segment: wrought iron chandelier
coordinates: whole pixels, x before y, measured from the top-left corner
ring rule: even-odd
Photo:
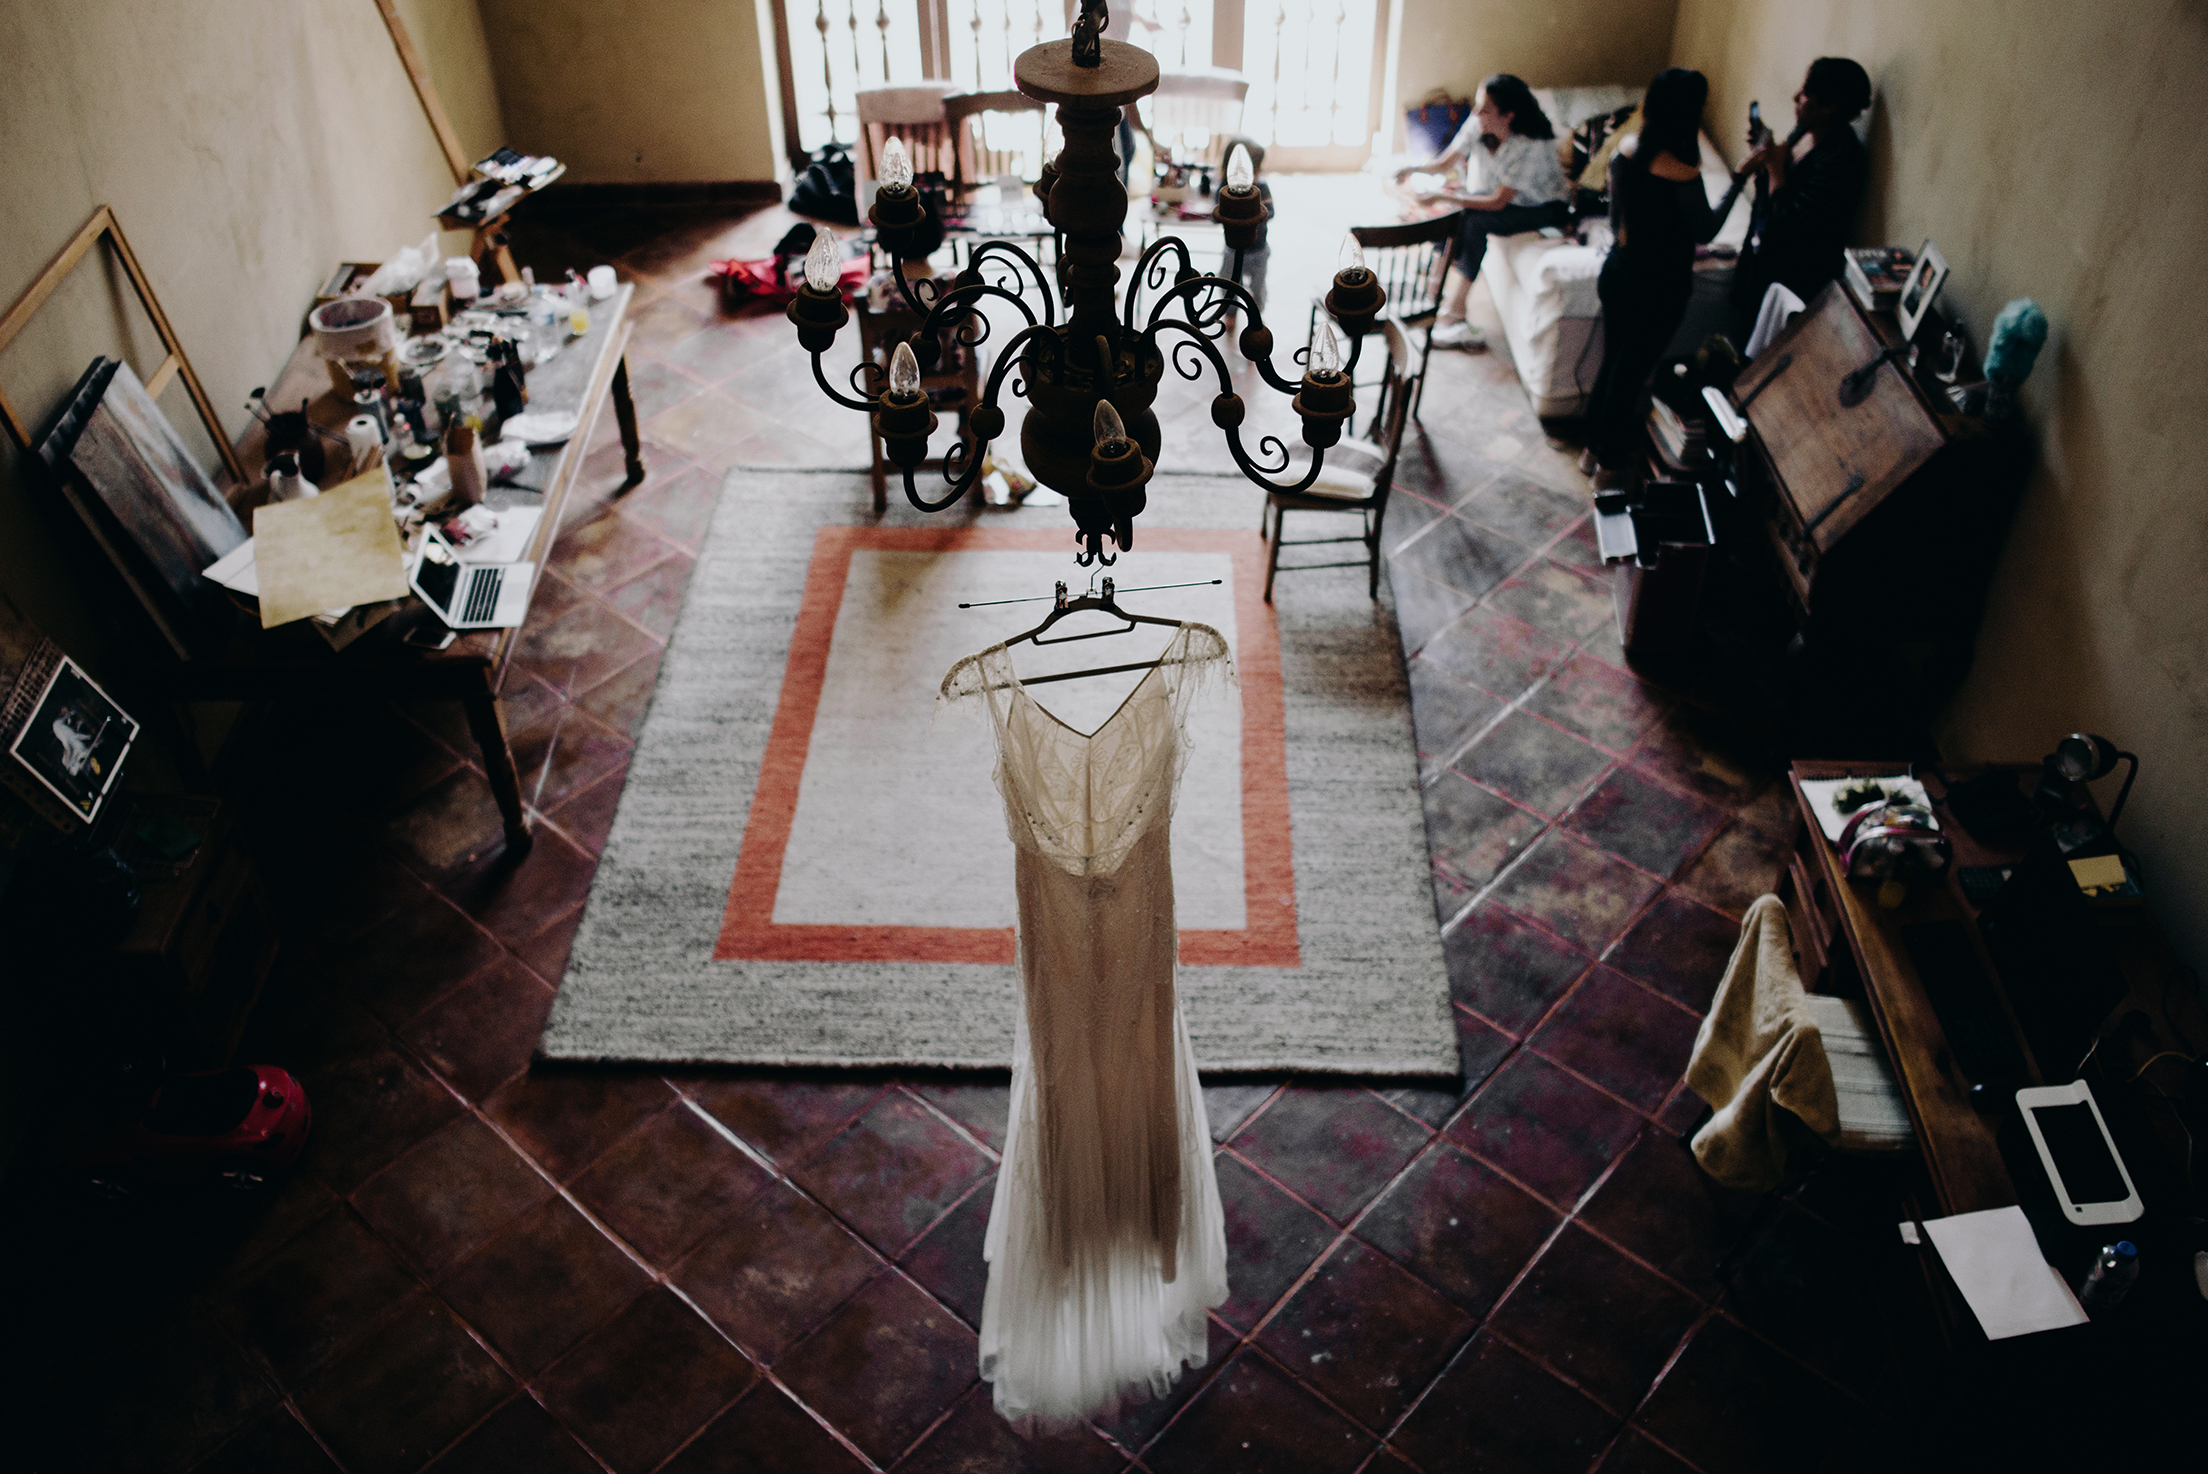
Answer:
[[[868,214],[905,300],[923,322],[883,365],[863,360],[850,374],[851,395],[829,383],[820,361],[850,317],[839,286],[840,260],[831,234],[817,234],[800,291],[787,310],[823,391],[838,404],[875,416],[887,458],[900,468],[908,502],[925,513],[951,508],[978,482],[988,447],[1006,428],[999,397],[1012,370],[1011,392],[1030,401],[1021,432],[1021,456],[1034,479],[1064,496],[1077,527],[1078,564],[1114,563],[1106,542],[1128,551],[1161,445],[1152,407],[1168,356],[1182,378],[1200,381],[1207,361],[1218,380],[1210,414],[1244,476],[1270,490],[1293,492],[1311,487],[1354,408],[1352,378],[1363,339],[1387,300],[1376,276],[1353,250],[1323,303],[1350,339],[1346,363],[1330,324],[1295,359],[1304,369],[1297,380],[1283,376],[1272,364],[1273,339],[1250,292],[1229,277],[1197,272],[1180,237],[1163,237],[1141,254],[1122,306],[1115,298],[1128,196],[1120,180],[1115,136],[1122,110],[1158,87],[1158,64],[1142,48],[1101,38],[1108,14],[1104,0],[1085,0],[1069,41],[1036,45],[1017,58],[1013,75],[1020,93],[1057,108],[1065,149],[1046,163],[1033,190],[1061,243],[1057,287],[1033,256],[1004,240],[979,243],[947,290],[934,280],[909,281],[902,267],[925,215],[908,157],[894,138],[884,149],[878,195]],[[985,300],[1010,301],[1027,323],[1007,344],[943,465],[944,495],[924,497],[914,479],[936,424],[920,374],[939,360],[945,334],[971,352],[991,335]],[[1237,346],[1271,388],[1291,398],[1312,456],[1299,480],[1277,481],[1292,459],[1279,437],[1263,435],[1254,460],[1240,439],[1246,409],[1217,341],[1237,307],[1247,316]],[[1254,184],[1247,154],[1236,148],[1214,210],[1237,266],[1272,211]],[[1022,270],[1040,292],[1040,320],[1023,291]],[[1141,317],[1143,289],[1158,294]]]

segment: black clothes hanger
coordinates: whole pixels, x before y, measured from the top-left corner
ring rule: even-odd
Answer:
[[[1101,591],[1069,599],[1065,582],[1057,583],[1053,609],[1038,626],[1004,640],[1006,647],[1026,641],[1043,646],[1128,634],[1141,624],[1180,628],[1182,620],[1142,615],[1123,610],[1116,604],[1114,579],[1103,578]],[[1051,639],[1042,638],[1045,632],[1070,614],[1089,611],[1101,612],[1129,622],[1122,627]],[[1026,678],[1022,683],[1029,686],[1092,676],[1153,669],[1164,663],[1162,658],[1149,661],[1126,663]]]

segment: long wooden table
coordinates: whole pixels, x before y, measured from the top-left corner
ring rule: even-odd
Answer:
[[[303,622],[266,631],[242,617],[221,652],[171,666],[164,676],[165,696],[179,702],[376,693],[402,698],[454,700],[462,704],[502,817],[509,852],[524,852],[531,843],[519,781],[497,700],[522,628],[464,632],[444,651],[429,651],[403,643],[403,633],[435,615],[411,597],[408,609],[380,623],[338,652]],[[540,578],[600,416],[609,400],[615,411],[631,486],[645,475],[625,359],[633,285],[623,285],[612,298],[591,307],[591,331],[528,373],[531,412],[574,411],[580,423],[557,453],[540,454],[514,480],[514,489],[493,488],[493,504],[516,505],[539,500],[545,511],[525,556]],[[337,390],[310,337],[302,339],[265,398],[275,408],[307,402],[309,418],[339,432],[356,407]],[[261,468],[263,434],[257,422],[238,443],[246,466]],[[233,498],[244,516],[265,497],[265,481],[241,488]]]
[[[1788,907],[1805,982],[1815,991],[1861,995],[1869,1006],[1904,1094],[1938,1209],[1948,1215],[2017,1204],[2020,1191],[2001,1139],[2003,1126],[2014,1117],[2014,1088],[2077,1079],[2080,1061],[2036,1059],[2013,999],[1977,925],[1982,910],[1965,896],[1958,875],[1965,866],[2014,866],[2026,857],[2023,847],[2006,847],[1971,832],[1943,805],[1936,811],[1953,847],[1953,864],[1940,883],[1915,885],[1899,908],[1880,906],[1877,882],[1846,879],[1837,847],[1824,838],[1802,781],[1899,772],[1898,763],[1800,761],[1789,774],[1799,813],[1796,846],[1775,889]],[[2191,988],[2172,988],[2182,966],[2150,915],[2142,907],[2118,925],[2098,931],[2128,989],[2105,1018],[2143,1017],[2144,1028],[2123,1046],[2127,1058],[2110,1063],[2106,1042],[2096,1047],[2119,1082],[2148,1054],[2187,1048],[2183,1035],[2208,1039],[2208,1023]],[[1975,964],[2005,1026],[2017,1068],[1983,1080],[1971,1076],[1938,1010],[1910,938],[1941,927],[1968,948],[1952,950],[1938,965],[1963,973]],[[2007,773],[2024,793],[2039,771],[2034,765],[1993,765],[1945,770],[1957,784],[1987,772]],[[2173,1120],[2152,1126],[2156,1150],[2169,1161],[2184,1163],[2189,1145]],[[1972,1087],[1983,1084],[1992,1098],[1973,1102]],[[1937,776],[1927,786],[1941,799]],[[1929,980],[1951,986],[1953,977]]]

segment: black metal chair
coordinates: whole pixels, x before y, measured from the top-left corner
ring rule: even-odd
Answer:
[[[1422,381],[1422,368],[1414,373],[1410,337],[1393,318],[1383,317],[1378,324],[1387,352],[1375,421],[1384,428],[1376,440],[1344,439],[1327,451],[1319,482],[1302,492],[1268,492],[1261,518],[1261,535],[1268,539],[1268,569],[1263,598],[1270,604],[1276,573],[1335,567],[1369,566],[1369,593],[1376,599],[1379,578],[1381,529],[1406,427]],[[1289,511],[1360,515],[1364,522],[1360,535],[1289,540],[1283,538],[1284,517]],[[1365,559],[1281,566],[1282,547],[1363,542]],[[1286,474],[1300,477],[1302,462],[1292,462]]]
[[[1405,328],[1424,326],[1410,416],[1416,420],[1431,348],[1432,329],[1440,306],[1447,272],[1456,255],[1463,214],[1461,210],[1406,224],[1352,227],[1349,233],[1362,249],[1367,267],[1375,273],[1388,298],[1386,315]],[[1315,334],[1322,299],[1313,300],[1306,342]],[[1377,437],[1381,422],[1377,411],[1370,432]]]

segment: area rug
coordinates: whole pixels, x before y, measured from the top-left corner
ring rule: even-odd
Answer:
[[[1289,574],[1266,606],[1256,490],[1238,479],[1189,476],[1155,481],[1131,551],[1111,570],[1079,570],[1064,505],[873,516],[863,475],[737,469],[729,474],[666,656],[540,1053],[552,1060],[815,1066],[1007,1067],[1015,1006],[1013,865],[985,712],[936,698],[952,662],[1040,622],[1056,580],[1083,591],[1096,571],[1115,577],[1129,609],[1216,626],[1235,652],[1236,682],[1198,698],[1189,716],[1190,757],[1172,827],[1182,995],[1196,1052],[1208,1070],[1455,1076],[1459,1064],[1433,902],[1402,658],[1390,610],[1368,598],[1361,568]],[[1019,655],[1021,676],[1147,659],[1168,632],[1151,629]],[[1084,732],[1100,724],[1140,675],[1033,686],[1052,712]]]

